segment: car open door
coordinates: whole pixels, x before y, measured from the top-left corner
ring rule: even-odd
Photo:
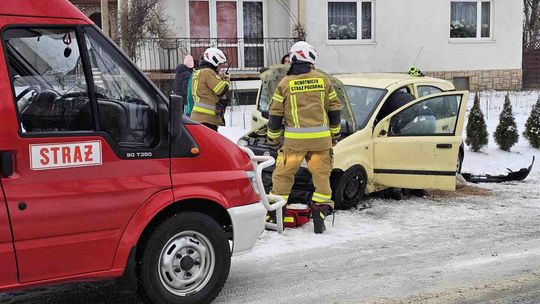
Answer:
[[[277,65],[271,67],[267,70],[260,74],[261,84],[258,93],[257,100],[256,104],[257,108],[252,114],[251,130],[255,131],[266,125],[267,121],[267,116],[272,96],[277,86],[281,80],[286,74],[290,66],[291,65]]]
[[[448,92],[431,95],[415,100],[409,104],[397,110],[384,119],[375,127],[373,135],[374,141],[374,174],[376,182],[387,187],[396,187],[416,189],[430,189],[455,190],[455,179],[459,149],[462,139],[462,133],[468,96],[468,92]]]
[[[0,270],[0,286],[3,286],[16,284],[17,280],[16,262],[15,257],[10,224],[6,205],[6,201],[1,188],[0,191],[0,215]],[[2,175],[9,174],[12,168],[11,164],[12,152],[2,151],[4,152],[0,152],[0,167],[2,170]],[[0,182],[0,189],[1,187],[1,180]]]
[[[271,100],[278,84],[286,75],[290,65],[278,65],[270,68],[266,71],[260,74],[261,86],[258,92],[257,103],[257,109],[252,114],[252,119],[251,130],[256,131],[263,127],[267,122],[267,116]],[[331,81],[335,89],[339,99],[342,103],[342,119],[346,120],[354,131],[356,126],[350,103],[348,99],[346,91],[342,83],[336,78],[319,70],[318,71],[326,75]]]

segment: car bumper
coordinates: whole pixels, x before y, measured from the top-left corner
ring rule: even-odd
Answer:
[[[296,173],[293,186],[289,198],[288,203],[294,204],[295,203],[305,203],[309,202],[315,189],[312,180],[312,176],[308,169],[302,166]],[[266,192],[269,193],[272,188],[272,176],[275,166],[271,166],[264,169],[262,175],[262,179]],[[260,147],[252,145],[247,145],[247,147],[253,151],[255,155],[269,155],[275,158],[277,157],[277,151],[275,150],[264,147]]]
[[[259,236],[263,232],[265,225],[265,218],[267,211],[261,202],[258,203],[227,209],[232,222],[233,228],[233,255],[238,255],[250,252],[253,248]]]

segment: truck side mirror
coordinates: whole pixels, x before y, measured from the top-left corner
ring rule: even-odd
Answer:
[[[263,118],[268,119],[269,119],[269,111],[262,111],[262,113],[261,113]]]
[[[172,139],[179,137],[181,130],[182,117],[184,113],[184,101],[182,97],[177,95],[170,95],[169,102],[170,115],[169,120],[170,123],[169,128],[170,135]]]

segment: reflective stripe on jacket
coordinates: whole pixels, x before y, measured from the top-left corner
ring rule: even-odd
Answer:
[[[338,136],[341,131],[340,125],[341,121],[341,105],[331,81],[323,74],[314,69],[307,73],[299,75],[288,75],[281,80],[273,96],[269,112],[269,118],[267,135],[270,140],[278,140],[283,133],[285,140],[284,145],[296,151],[323,151],[332,147],[332,136]],[[285,124],[284,134],[280,125]]]
[[[230,85],[229,81],[222,79],[212,68],[201,68],[203,69],[193,71],[192,82],[191,86],[192,90],[192,95],[195,102],[191,116],[192,119],[201,123],[206,123],[219,126],[222,122],[222,118],[215,113],[216,106],[219,100],[219,97]]]

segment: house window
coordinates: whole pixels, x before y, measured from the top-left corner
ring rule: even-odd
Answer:
[[[328,1],[328,40],[372,40],[373,34],[373,1],[347,1]]]
[[[202,1],[198,0],[189,0],[189,20],[191,51],[193,56],[198,56],[207,48],[211,46],[220,48],[226,55],[231,68],[240,68],[261,67],[265,65],[264,50],[264,25],[263,2],[259,0],[248,1],[232,0],[227,1],[219,0]]]
[[[491,31],[492,1],[468,0],[462,0],[460,1],[451,1],[450,38],[491,38]]]

